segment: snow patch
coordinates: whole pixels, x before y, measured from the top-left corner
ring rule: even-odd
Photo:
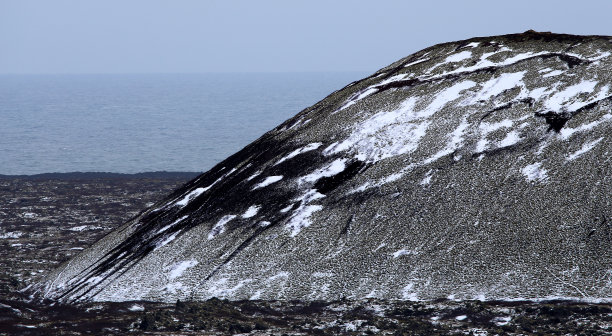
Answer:
[[[565,71],[558,70],[554,70],[542,76],[544,78],[556,76],[563,74]]]
[[[197,265],[198,263],[196,260],[192,259],[193,260],[185,261],[181,262],[177,264],[170,270],[169,277],[170,279],[174,279],[180,276],[188,269]]]
[[[204,188],[197,188],[189,193],[182,199],[181,200],[176,202],[175,205],[176,206],[182,207],[186,206],[189,202],[196,198],[203,193],[209,189],[212,185],[211,186]]]
[[[300,148],[295,150],[279,160],[273,165],[277,165],[296,156],[306,152],[314,150],[318,148],[323,144],[319,143],[312,143]],[[249,180],[251,179],[250,177]]]
[[[261,171],[257,171],[248,178],[247,177],[247,181],[249,181],[258,176],[263,172]]]
[[[297,181],[298,185],[305,183],[313,183],[322,178],[326,177],[330,177],[336,175],[345,170],[346,164],[347,159],[337,159],[332,162],[328,165],[309,174],[298,179]]]
[[[506,135],[506,137],[499,142],[498,145],[499,148],[507,147],[515,144],[519,142],[521,138],[520,137],[519,132],[515,130],[513,130]]]
[[[426,185],[430,184],[432,177],[432,170],[429,170],[419,184],[422,185]]]
[[[145,307],[141,305],[137,304],[135,304],[128,308],[129,311],[137,312],[144,311],[145,309]]]
[[[538,162],[533,164],[532,164],[525,167],[521,170],[522,173],[528,181],[543,181],[547,179],[548,178],[547,174],[547,170],[542,168],[542,163]]]
[[[252,190],[254,190],[265,187],[272,184],[282,180],[283,176],[282,175],[280,176],[269,176],[261,182],[253,187]]]
[[[167,237],[162,241],[158,244],[157,243],[156,248],[159,248],[166,245],[175,239],[179,232],[178,231]]]
[[[486,82],[482,84],[481,90],[475,95],[465,100],[462,104],[465,105],[472,104],[479,101],[483,100],[487,100],[492,97],[496,96],[507,90],[511,89],[518,86],[524,87],[525,85],[523,81],[523,78],[526,72],[525,70],[520,72],[512,73],[503,73],[498,77],[491,79]]]
[[[254,217],[258,212],[260,208],[260,206],[255,205],[251,206],[240,216],[245,219]]]
[[[413,290],[414,286],[414,284],[412,283],[410,283],[404,287],[401,292],[402,296],[404,300],[413,301],[419,301],[418,296]]]
[[[601,119],[591,122],[587,124],[584,124],[578,127],[574,128],[565,127],[561,129],[560,133],[560,137],[564,140],[566,140],[570,138],[574,133],[588,131],[609,120],[612,119],[612,114],[605,114]]]
[[[405,249],[401,249],[393,253],[393,257],[394,259],[398,258],[402,256],[411,254],[411,251]]]
[[[425,135],[430,123],[427,119],[439,111],[445,106],[460,97],[460,93],[476,85],[474,81],[463,81],[438,92],[428,106],[420,111],[416,109],[417,98],[411,97],[400,104],[399,108],[391,111],[379,112],[354,127],[350,136],[342,142],[332,144],[324,150],[323,155],[329,155],[350,150],[355,151],[359,160],[374,162],[387,158],[415,151],[418,147],[420,141]]]
[[[376,87],[378,87],[390,83],[402,80],[409,76],[408,74],[399,74],[386,79],[376,85]]]
[[[293,203],[284,208],[280,210],[281,213],[285,213],[292,209],[293,205]]]
[[[584,105],[574,101],[572,104],[569,104],[575,97],[582,93],[589,93],[593,92],[595,88],[598,83],[596,81],[588,80],[583,80],[582,82],[567,87],[561,91],[557,92],[551,97],[547,99],[544,103],[545,107],[555,112],[567,111],[572,112]]]
[[[165,226],[156,232],[156,234],[162,233],[163,232],[170,228],[176,224],[182,221],[188,217],[188,215],[185,215],[171,223],[171,224]]]
[[[282,271],[273,276],[272,276],[267,279],[266,278],[266,282],[273,282],[277,280],[282,279],[287,280],[288,276],[289,278],[289,273],[285,271]]]
[[[502,128],[511,128],[514,123],[511,119],[506,119],[496,123],[480,122],[479,129],[481,138],[478,142],[476,148],[476,153],[484,152],[488,147],[489,142],[486,138],[488,134],[498,130]],[[505,139],[501,141],[498,145],[502,147],[505,145],[510,145],[516,142],[512,142],[520,140],[520,138],[518,138],[518,134],[514,134],[510,135],[507,135]]]
[[[505,317],[496,317],[491,320],[491,322],[495,323],[498,326],[503,326],[508,324],[508,323],[513,319],[509,316]]]
[[[529,58],[547,54],[551,54],[547,52],[541,52],[537,53],[529,52],[515,55],[515,56],[506,59],[498,63],[493,62],[488,60],[488,57],[501,52],[512,51],[505,47],[495,52],[488,53],[484,53],[476,63],[475,65],[465,67],[461,67],[451,71],[433,76],[425,77],[420,79],[434,79],[441,78],[445,76],[452,75],[465,72],[471,72],[490,67],[499,67],[514,64],[521,61]]]
[[[444,62],[449,63],[455,62],[459,62],[463,60],[468,59],[472,57],[472,52],[470,51],[463,51],[458,53],[447,57]]]
[[[15,231],[13,232],[9,232],[1,234],[0,235],[0,239],[16,239],[21,237],[22,235],[23,237],[23,232]]]
[[[405,65],[404,67],[410,67],[410,66],[418,64],[429,60],[431,58],[425,58],[423,59],[419,59],[421,60],[414,61]]]
[[[81,226],[74,227],[67,229],[70,231],[79,232],[88,230],[92,230],[103,229],[103,228],[99,226],[83,225]]]
[[[294,210],[285,227],[290,231],[290,236],[294,237],[304,228],[310,226],[311,223],[310,218],[314,213],[323,209],[323,206],[319,205],[308,205],[313,201],[324,197],[326,196],[320,193],[315,189],[309,189],[303,196],[293,201],[300,201],[300,206],[295,210]]]
[[[583,154],[589,151],[594,148],[597,144],[603,140],[603,137],[602,137],[598,139],[584,144],[583,145],[581,149],[569,155],[566,159],[566,161],[570,161],[574,160]]]
[[[174,206],[178,206],[183,207],[203,193],[211,188],[220,181],[224,178],[230,175],[236,171],[238,169],[234,168],[220,177],[211,184],[209,186],[202,188],[197,188],[192,191],[185,196],[184,197],[184,198],[174,204]],[[224,166],[221,170],[225,169],[225,167]]]
[[[225,232],[225,224],[237,217],[235,216],[237,215],[225,215],[215,224],[211,230],[208,235],[208,240],[212,240],[215,236],[224,232]]]
[[[341,111],[355,104],[359,101],[379,91],[378,90],[378,89],[374,87],[370,87],[365,90],[354,95],[350,98],[348,102],[343,105],[338,111]]]

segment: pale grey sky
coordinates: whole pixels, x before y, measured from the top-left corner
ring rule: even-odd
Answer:
[[[578,34],[612,35],[610,20],[612,1],[520,0],[413,1],[251,0],[99,0],[0,0],[0,73],[161,73],[325,71],[361,71],[372,72],[396,60],[433,44],[472,37],[521,32],[529,29]]]

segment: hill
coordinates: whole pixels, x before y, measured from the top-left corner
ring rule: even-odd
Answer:
[[[42,297],[61,301],[202,300],[210,298],[331,300],[340,298],[431,299],[446,297],[461,299],[513,299],[574,298],[603,301],[612,297],[611,163],[612,37],[529,33],[471,39],[437,45],[415,53],[337,91],[293,117],[189,183],[87,249],[32,288]]]

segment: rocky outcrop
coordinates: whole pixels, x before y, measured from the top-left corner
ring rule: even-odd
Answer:
[[[433,46],[400,60],[336,92],[282,124],[150,208],[67,263],[35,288],[42,297],[63,301],[86,300],[162,300],[222,298],[237,299],[334,299],[341,298],[434,299],[439,297],[501,299],[567,297],[598,300],[612,297],[611,225],[612,81],[612,37],[563,35],[529,32],[521,34],[472,39]]]

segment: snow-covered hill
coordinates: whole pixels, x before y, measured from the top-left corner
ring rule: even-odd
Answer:
[[[58,269],[35,288],[42,297],[63,300],[155,300],[170,301],[216,297],[234,299],[324,299],[351,298],[434,299],[439,297],[501,299],[567,297],[598,299],[612,299],[612,169],[612,37],[578,36],[530,32],[520,34],[472,39],[433,46],[398,61],[338,91],[274,129],[121,227]]]

